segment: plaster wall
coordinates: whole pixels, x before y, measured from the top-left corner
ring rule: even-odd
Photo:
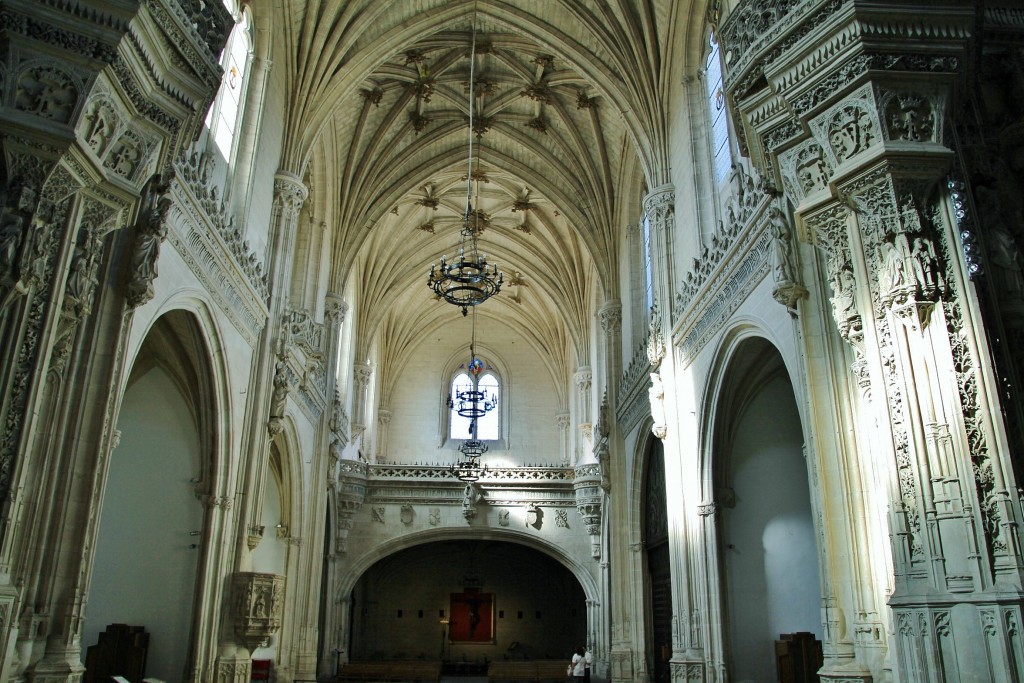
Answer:
[[[731,489],[735,504],[723,508],[721,532],[732,678],[739,683],[772,680],[775,675],[774,641],[782,634],[806,630],[822,637],[819,621],[820,594],[817,553],[806,466],[803,459],[801,429],[788,380],[778,374],[759,390],[735,422],[727,427],[732,433],[731,448],[715,457],[725,457],[725,486]]]
[[[203,507],[194,494],[192,480],[201,474],[198,432],[187,405],[176,384],[157,366],[133,383],[127,390],[118,423],[122,436],[120,445],[112,454],[95,555],[87,616],[82,639],[85,646],[96,644],[100,632],[113,622],[145,627],[150,635],[146,675],[166,681],[183,680],[186,667],[197,567],[203,537],[190,534],[203,528]]]
[[[253,251],[264,264],[265,272],[269,261],[269,232],[274,193],[274,174],[278,171],[280,160],[284,127],[284,103],[288,100],[285,74],[283,70],[270,67],[262,110],[261,132],[255,153],[249,211],[243,222],[246,237]]]

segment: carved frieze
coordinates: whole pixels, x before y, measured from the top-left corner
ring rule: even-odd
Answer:
[[[680,352],[680,362],[685,366],[692,362],[698,352],[721,328],[732,314],[769,271],[769,257],[772,241],[772,233],[767,226],[769,216],[764,203],[747,227],[729,240],[723,240],[721,246],[715,245],[707,266],[701,261],[697,262],[693,271],[688,274],[683,287],[676,295],[675,316],[679,321],[673,341]]]

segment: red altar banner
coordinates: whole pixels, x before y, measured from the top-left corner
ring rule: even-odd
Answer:
[[[493,640],[493,594],[468,591],[463,593],[450,595],[451,602],[449,628],[449,637],[452,642],[489,642]]]

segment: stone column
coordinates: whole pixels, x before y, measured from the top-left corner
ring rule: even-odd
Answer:
[[[864,466],[848,471],[853,480],[829,482],[837,490],[822,510],[828,547],[854,547],[842,564],[824,561],[826,659],[822,680],[864,680],[885,674],[887,660],[901,681],[1010,680],[1016,675],[1010,662],[1024,651],[1021,635],[1022,559],[1018,530],[1022,515],[1012,468],[1001,446],[1006,440],[998,386],[956,219],[957,212],[946,177],[954,160],[950,118],[960,112],[957,83],[969,78],[978,17],[972,8],[943,2],[906,2],[872,6],[827,3],[764,13],[758,3],[743,3],[727,21],[721,37],[734,55],[727,78],[730,99],[738,105],[745,141],[763,173],[795,205],[800,239],[816,246],[820,275],[809,297],[833,321],[832,339],[843,341],[826,354],[833,373],[861,391],[842,412],[843,431],[863,438],[834,444]],[[882,559],[870,554],[879,506],[870,504],[872,494],[887,504],[893,578],[888,580]],[[807,25],[822,27],[814,45],[760,36],[798,36]],[[835,408],[818,392],[810,408],[822,419]],[[880,493],[863,472],[881,471],[885,487]],[[890,619],[883,603],[891,579]],[[887,628],[872,626],[872,616],[890,622]],[[914,36],[891,42],[886,35]]]
[[[616,424],[612,421],[609,427],[608,482],[615,482],[606,496],[609,503],[609,564],[617,569],[609,574],[611,605],[610,679],[615,682],[632,683],[646,676],[642,650],[642,627],[635,615],[643,614],[642,604],[637,606],[638,595],[637,587],[631,577],[636,576],[635,555],[629,551],[629,512],[627,508],[628,485],[622,439]],[[602,354],[604,378],[617,378],[621,376],[621,303],[617,300],[609,300],[598,309],[597,316],[604,335]],[[608,381],[607,392],[609,405],[615,405],[616,381]]]
[[[163,222],[144,201],[147,176],[177,155],[214,94],[217,71],[215,55],[223,46],[229,17],[220,5],[197,14],[197,26],[170,24],[137,33],[135,41],[123,41],[130,24],[143,22],[138,15],[161,10],[139,6],[112,13],[86,0],[70,8],[31,3],[5,7],[4,38],[0,56],[8,71],[11,96],[0,114],[5,171],[0,224],[0,496],[4,501],[0,529],[0,673],[6,680],[75,681],[81,677],[81,635],[106,459],[115,442],[115,391],[123,366],[125,271],[132,254],[126,228],[140,204],[140,223],[158,227]],[[197,56],[189,65],[170,64],[164,43],[179,44]],[[143,93],[128,63],[145,64],[157,86]]]
[[[569,429],[571,422],[571,416],[569,412],[563,412],[556,414],[555,419],[556,427],[559,431],[560,451],[562,464],[568,466],[571,461],[571,441],[569,435]]]
[[[577,390],[576,404],[577,412],[578,442],[573,462],[578,461],[584,453],[591,450],[593,443],[591,407],[591,397],[593,374],[590,366],[581,366],[576,369],[573,377]]]
[[[373,376],[373,366],[368,362],[355,362],[353,369],[354,391],[353,406],[352,441],[359,439],[363,449],[368,451],[369,447],[362,438],[367,429],[369,417],[369,393]],[[372,454],[364,453],[365,457],[369,458]]]

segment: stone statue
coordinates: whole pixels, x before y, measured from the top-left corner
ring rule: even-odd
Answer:
[[[161,243],[167,234],[166,217],[172,202],[168,194],[170,181],[155,173],[147,183],[143,193],[145,204],[140,211],[140,219],[136,226],[136,240],[130,257],[127,301],[132,308],[140,306],[151,300],[155,294],[152,285],[158,274],[157,264]]]
[[[795,282],[795,269],[792,262],[789,225],[785,216],[780,208],[773,204],[769,210],[769,218],[768,227],[772,235],[772,242],[770,256],[770,263],[775,283],[778,285],[791,283]]]
[[[835,274],[832,281],[835,296],[831,299],[835,321],[841,326],[847,322],[852,316],[856,315],[855,306],[855,295],[856,281],[850,266],[846,262]]]
[[[283,361],[278,361],[276,365],[269,413],[268,430],[271,436],[275,436],[282,431],[287,399],[290,387],[286,365]]]

